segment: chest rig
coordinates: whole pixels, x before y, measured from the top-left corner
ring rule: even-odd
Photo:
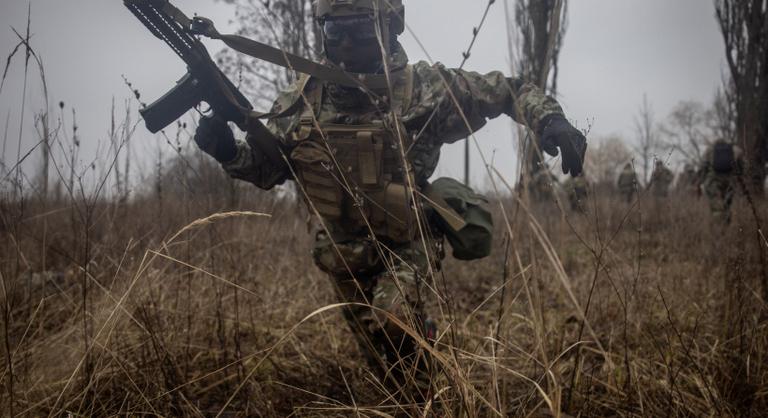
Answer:
[[[404,242],[413,238],[414,231],[409,191],[407,187],[406,170],[401,153],[402,146],[407,150],[410,145],[410,137],[398,117],[410,104],[413,87],[413,75],[411,66],[407,66],[393,77],[393,96],[390,105],[397,117],[393,118],[386,112],[383,121],[381,116],[360,118],[365,122],[354,124],[328,123],[322,112],[324,88],[322,84],[306,90],[305,94],[311,106],[305,106],[298,125],[292,136],[295,146],[291,153],[291,159],[311,213],[317,211],[323,219],[342,231],[355,235],[373,233],[396,242]]]

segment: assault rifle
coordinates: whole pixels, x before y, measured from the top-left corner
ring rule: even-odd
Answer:
[[[249,102],[213,61],[205,47],[197,37],[202,36],[220,40],[237,51],[317,78],[321,80],[342,85],[370,89],[385,89],[389,82],[384,74],[358,74],[346,72],[339,68],[315,62],[259,42],[235,35],[220,34],[209,19],[196,16],[191,19],[167,0],[123,0],[124,4],[147,28],[153,35],[162,40],[187,64],[188,71],[167,94],[139,111],[151,133],[158,132],[176,120],[189,110],[202,102],[208,103],[218,117],[236,124],[242,130],[251,133],[247,138],[251,146],[260,148],[272,162],[280,164],[283,160],[280,150],[280,141],[260,122],[259,118],[287,116],[298,109],[297,105],[276,114],[256,113]]]
[[[140,111],[148,129],[154,134],[176,120],[189,110],[202,102],[206,102],[220,118],[233,122],[244,130],[246,118],[252,109],[251,104],[214,63],[202,42],[194,36],[195,26],[199,24],[197,19],[189,19],[166,0],[124,0],[125,6],[157,37],[167,43],[176,54],[187,64],[188,72],[177,82],[176,86],[159,99]]]
[[[237,51],[326,81],[347,86],[371,89],[383,89],[388,87],[387,77],[382,74],[358,74],[346,72],[339,68],[316,62],[241,36],[220,34],[209,19],[196,16],[191,19],[167,0],[123,0],[125,5],[154,35],[168,44],[172,49],[188,66],[188,72],[171,91],[141,111],[149,130],[155,133],[174,121],[191,108],[203,101],[209,104],[217,115],[235,123],[242,129],[252,112],[252,107],[248,101],[212,61],[205,47],[196,36],[202,36],[220,40]],[[275,115],[255,113],[255,117],[267,117]]]
[[[165,42],[187,65],[188,71],[171,90],[154,102],[139,111],[148,130],[153,133],[158,132],[176,120],[189,110],[205,101],[217,116],[227,121],[235,123],[240,129],[251,133],[247,137],[250,147],[260,149],[271,162],[278,165],[284,162],[281,150],[281,143],[258,118],[265,115],[253,111],[252,105],[228,78],[222,72],[214,62],[203,44],[196,36],[213,31],[212,23],[208,19],[197,17],[190,19],[167,0],[124,0],[124,4],[150,31],[154,35]]]

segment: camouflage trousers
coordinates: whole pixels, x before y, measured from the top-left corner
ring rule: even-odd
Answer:
[[[734,186],[732,177],[728,175],[711,174],[705,180],[703,186],[704,192],[708,199],[711,213],[718,220],[726,223],[730,221],[730,210],[734,196]]]
[[[431,243],[427,250],[421,241],[404,244],[381,245],[379,250],[371,239],[359,238],[334,242],[322,231],[317,234],[313,255],[316,265],[329,275],[339,302],[352,303],[343,309],[343,314],[370,366],[386,374],[400,374],[395,379],[400,380],[404,377],[401,373],[423,374],[426,360],[414,341],[397,321],[427,337],[433,337],[434,329],[424,313],[424,281],[428,274],[430,263],[434,266],[438,265],[441,252],[438,243]]]

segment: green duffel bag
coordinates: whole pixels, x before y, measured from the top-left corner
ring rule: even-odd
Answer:
[[[471,260],[483,258],[490,254],[492,246],[493,223],[491,213],[487,210],[488,200],[484,197],[455,179],[443,177],[436,180],[427,187],[424,193],[428,203],[437,213],[436,222],[452,247],[454,257],[461,260]]]

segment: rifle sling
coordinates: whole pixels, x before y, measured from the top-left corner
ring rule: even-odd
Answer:
[[[260,42],[236,35],[219,33],[208,19],[204,19],[209,25],[205,31],[199,34],[214,39],[222,40],[229,47],[243,54],[259,59],[302,73],[310,75],[324,81],[351,87],[365,87],[372,90],[383,90],[389,88],[386,76],[382,74],[361,74],[347,72],[337,68],[310,60]],[[147,0],[163,11],[183,28],[189,29],[194,21],[167,0]]]
[[[351,87],[365,87],[372,90],[379,90],[386,89],[388,85],[384,74],[360,74],[350,73],[298,56],[251,39],[236,35],[220,34],[211,37],[221,39],[229,47],[243,54],[266,61],[298,72],[310,75],[324,81]]]

